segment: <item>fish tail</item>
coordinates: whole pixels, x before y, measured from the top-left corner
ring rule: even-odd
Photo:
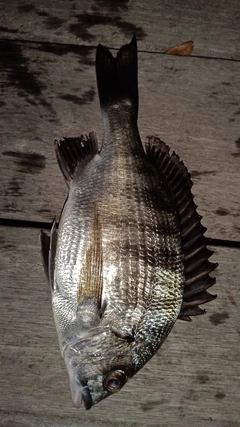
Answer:
[[[135,35],[134,35],[130,43],[121,47],[118,52],[116,58],[113,57],[109,49],[99,44],[97,48],[96,59],[96,71],[99,96],[101,108],[106,108],[120,101],[130,101],[133,108],[132,108],[137,120],[138,110],[138,87],[137,64],[137,43]]]

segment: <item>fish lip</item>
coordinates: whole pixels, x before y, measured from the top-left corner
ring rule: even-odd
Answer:
[[[86,386],[81,390],[82,396],[82,401],[83,399],[85,409],[87,410],[91,409],[93,402],[92,403],[92,398],[90,393],[89,388],[90,387]]]
[[[81,386],[74,390],[72,388],[72,397],[74,406],[78,409],[82,406],[82,403],[84,403],[84,406],[86,410],[92,409],[91,408],[93,404],[92,399],[88,386]]]

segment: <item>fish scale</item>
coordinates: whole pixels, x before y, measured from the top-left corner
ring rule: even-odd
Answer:
[[[169,147],[157,137],[149,137],[143,147],[138,130],[137,44],[134,36],[131,43],[122,47],[114,59],[108,49],[100,45],[97,49],[96,64],[98,90],[104,125],[104,140],[100,150],[95,132],[83,136],[55,141],[56,156],[69,190],[58,227],[54,221],[50,236],[42,232],[41,238],[44,267],[51,287],[52,307],[61,353],[64,358],[74,405],[80,408],[82,400],[85,408],[89,409],[108,396],[119,391],[130,378],[157,352],[170,332],[177,319],[189,320],[191,316],[205,313],[198,305],[212,300],[216,297],[206,291],[216,280],[209,275],[217,266],[209,261],[212,252],[207,249],[208,239],[204,236],[205,230],[198,215],[191,191],[192,183],[186,168],[175,153],[170,153]]]
[[[139,244],[139,237],[135,237],[138,232],[141,225],[142,230],[141,240],[144,239],[143,246],[145,252],[147,247],[149,254],[157,251],[158,247],[163,249],[166,245],[159,235],[157,239],[157,229],[156,225],[159,221],[160,212],[154,210],[151,206],[151,200],[147,197],[149,186],[150,185],[147,181],[147,169],[144,178],[136,172],[138,159],[130,156],[130,150],[134,151],[135,145],[137,149],[136,137],[130,129],[129,136],[126,132],[126,127],[123,118],[121,120],[121,129],[124,129],[126,141],[122,141],[122,136],[120,132],[114,132],[116,125],[109,119],[108,132],[106,132],[105,140],[109,143],[108,133],[111,133],[111,142],[115,148],[114,159],[114,172],[115,176],[119,177],[119,169],[125,171],[124,178],[126,178],[123,183],[123,192],[121,186],[118,182],[118,189],[120,185],[120,193],[124,195],[124,200],[120,199],[117,193],[116,198],[123,208],[123,215],[127,218],[128,224],[127,224],[129,232],[126,234],[121,229],[121,234],[126,239],[125,242],[129,247],[128,258],[125,262],[125,274],[120,283],[120,289],[115,287],[115,283],[112,283],[112,287],[109,291],[110,296],[109,300],[110,306],[115,303],[115,311],[117,311],[117,306],[125,303],[126,307],[121,308],[127,321],[128,317],[132,318],[133,313],[130,311],[128,316],[127,308],[130,304],[130,310],[139,305],[139,300],[143,299],[139,294],[139,284],[136,280],[139,276],[139,251],[135,251],[133,258],[131,255],[131,234],[133,234],[133,241],[135,246]],[[145,228],[148,228],[149,219],[149,215],[152,215],[152,231],[148,232],[149,238],[145,238]],[[145,277],[143,279],[143,287],[145,291],[145,299],[147,302],[146,292],[148,284]],[[131,291],[131,285],[124,283],[127,277],[128,281],[134,281],[135,285]],[[131,292],[127,301],[123,297],[123,292]],[[121,221],[121,207],[116,217]],[[137,212],[142,217],[140,222],[136,216]],[[118,251],[121,256],[121,238]],[[145,253],[145,264],[148,265],[147,254]],[[146,200],[149,205],[148,211],[146,213]],[[126,206],[125,198],[129,194],[127,198],[128,206]],[[131,270],[133,260],[136,265]],[[125,188],[125,182],[131,189]],[[166,220],[168,221],[168,216],[164,215]],[[117,155],[119,149],[121,156]],[[135,217],[131,216],[135,211]],[[114,236],[116,230],[112,230]],[[152,254],[154,260],[157,257]],[[121,264],[121,258],[117,263]],[[115,121],[118,116],[115,114]],[[126,271],[130,271],[127,276]],[[163,228],[167,229],[166,224]],[[108,113],[111,118],[111,112]],[[152,185],[157,184],[154,181]],[[111,182],[111,174],[109,179]],[[153,235],[153,227],[155,232]],[[109,157],[109,150],[107,154]],[[124,162],[128,163],[127,166]]]

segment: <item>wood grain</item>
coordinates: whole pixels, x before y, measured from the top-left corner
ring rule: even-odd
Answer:
[[[103,129],[97,94],[94,64],[96,47],[99,42],[116,49],[131,39],[133,32],[137,34],[139,54],[139,82],[140,100],[139,127],[143,141],[149,135],[158,135],[180,155],[191,172],[194,183],[193,191],[209,237],[240,241],[240,180],[239,176],[240,146],[240,68],[239,0],[216,2],[191,0],[155,1],[126,0],[115,2],[106,0],[56,1],[21,0],[21,2],[0,2],[0,177],[0,218],[30,221],[49,221],[60,213],[67,191],[54,155],[53,140],[65,136],[74,136],[96,130],[101,144]],[[178,321],[166,342],[154,357],[119,393],[103,401],[90,411],[73,409],[65,368],[59,352],[56,333],[52,317],[49,289],[44,274],[40,255],[39,230],[1,226],[0,234],[0,427],[7,427],[139,427],[183,427],[190,425],[197,427],[240,427],[239,413],[240,359],[239,337],[240,333],[239,249],[216,248],[214,258],[220,264],[216,271],[217,283],[213,289],[218,295],[218,299],[206,306],[207,314],[189,323]],[[164,50],[187,40],[194,40],[193,56],[180,58],[161,54]]]
[[[75,410],[72,404],[65,368],[59,352],[56,334],[52,318],[49,290],[42,268],[39,247],[39,230],[19,229],[0,227],[1,238],[0,261],[1,265],[0,280],[1,297],[0,302],[1,329],[0,360],[0,425],[5,427],[11,425],[24,427],[37,426],[78,426],[80,421],[82,427],[94,426],[183,426],[191,424],[197,427],[203,426],[225,427],[240,426],[239,415],[240,359],[239,338],[240,332],[239,295],[239,250],[218,248],[215,252],[214,259],[220,263],[216,272],[217,282],[213,289],[218,295],[218,299],[206,306],[207,314],[195,319],[190,323],[178,321],[166,342],[153,358],[124,388],[120,393],[105,400],[88,412],[83,409]]]
[[[95,46],[100,42],[116,48],[129,40],[135,32],[140,41],[139,46],[140,50],[158,52],[162,52],[170,47],[192,39],[195,44],[194,55],[198,56],[224,58],[240,60],[240,38],[239,27],[240,13],[238,0],[231,1],[231,5],[226,1],[211,2],[204,0],[200,2],[196,0],[171,1],[163,0],[159,2],[152,0],[147,1],[125,0],[119,2],[99,0],[82,0],[78,2],[59,0],[48,1],[28,0],[19,2],[0,2],[0,15],[1,37],[24,40],[41,41],[45,42]]]
[[[3,100],[0,109],[0,127],[1,149],[0,164],[3,190],[0,194],[0,217],[49,222],[60,213],[66,194],[66,188],[56,162],[53,147],[53,139],[65,136],[76,136],[96,130],[101,144],[103,129],[97,94],[94,64],[95,49],[83,47],[76,48],[68,47],[63,49],[58,46],[27,43],[5,42],[0,43],[4,52],[2,73],[0,79]],[[239,147],[240,95],[236,88],[240,86],[240,72],[238,64],[228,61],[212,60],[144,53],[139,53],[139,80],[140,102],[139,126],[143,141],[147,135],[157,134],[177,152],[190,170],[195,184],[193,191],[209,235],[214,238],[240,239],[239,215],[240,211],[239,168],[240,154]]]

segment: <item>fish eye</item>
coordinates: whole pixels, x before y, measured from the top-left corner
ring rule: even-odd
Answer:
[[[127,379],[125,375],[122,371],[114,371],[105,376],[103,383],[105,389],[114,393],[120,390],[123,386],[126,383]]]

